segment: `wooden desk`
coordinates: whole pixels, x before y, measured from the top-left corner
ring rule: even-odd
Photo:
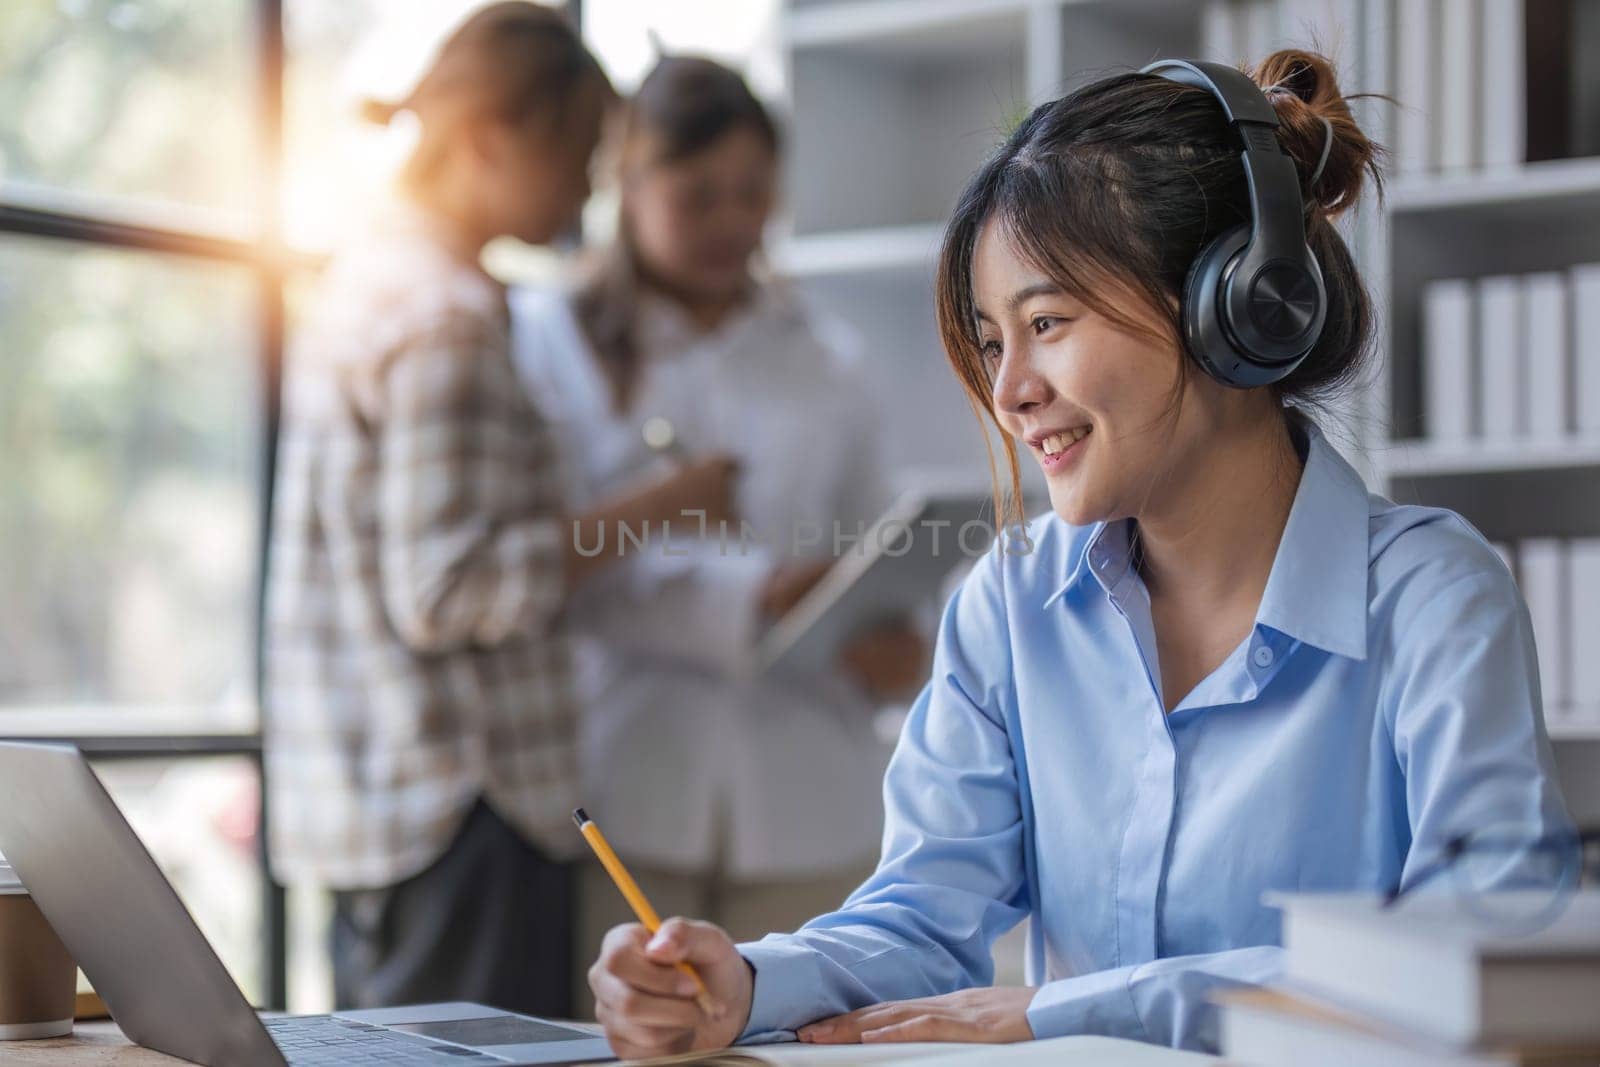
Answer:
[[[43,1040],[0,1042],[0,1066],[9,1067],[57,1067],[65,1063],[92,1065],[96,1067],[170,1067],[188,1062],[131,1044],[113,1021],[79,1022],[70,1037]]]
[[[70,1037],[43,1040],[0,1042],[0,1067],[58,1067],[67,1063],[89,1065],[96,1067],[171,1067],[189,1062],[131,1044],[123,1035],[115,1023],[109,1020],[79,1022]],[[593,1022],[577,1022],[568,1024],[591,1030],[599,1030]]]

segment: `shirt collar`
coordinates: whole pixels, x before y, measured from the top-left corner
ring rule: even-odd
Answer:
[[[1301,420],[1308,443],[1304,470],[1257,614],[1257,625],[1269,627],[1297,640],[1352,659],[1365,660],[1367,647],[1369,539],[1369,499],[1363,480],[1309,420]],[[1059,600],[1090,574],[1096,574],[1107,589],[1113,589],[1131,564],[1129,519],[1087,527],[1069,554],[1064,581],[1045,601],[1045,607]]]
[[[1367,489],[1360,476],[1330,444],[1316,425],[1305,420],[1309,446],[1305,468],[1257,615],[1257,622],[1329,652],[1362,661],[1366,657],[1367,639],[1370,506]]]

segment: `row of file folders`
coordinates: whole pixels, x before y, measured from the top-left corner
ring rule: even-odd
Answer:
[[[1394,172],[1403,177],[1509,168],[1526,162],[1600,154],[1600,4],[1592,0],[1210,0],[1202,7],[1201,52],[1209,59],[1251,65],[1278,47],[1311,43],[1328,52],[1340,67],[1341,84],[1393,98],[1392,110],[1374,98],[1363,102],[1381,112],[1384,123],[1369,130],[1390,147]]]
[[[1399,101],[1392,136],[1394,166],[1399,175],[1493,169],[1529,161],[1590,155],[1600,151],[1596,89],[1600,70],[1595,52],[1600,36],[1600,7],[1588,0],[1389,0],[1393,47],[1387,90]],[[1380,26],[1369,29],[1369,46],[1385,37]]]
[[[1600,726],[1600,538],[1556,539],[1539,538],[1495,546],[1515,574],[1529,610],[1535,637],[1546,721],[1553,726],[1578,723]]]
[[[1423,289],[1422,342],[1422,431],[1428,439],[1445,443],[1475,440],[1559,442],[1573,437],[1600,440],[1600,264],[1584,264],[1568,270],[1433,281]]]

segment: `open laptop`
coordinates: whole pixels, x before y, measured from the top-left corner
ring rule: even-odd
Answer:
[[[0,849],[132,1042],[210,1067],[272,1067],[331,1064],[442,1065],[565,1064],[615,1060],[607,1041],[585,1030],[470,1003],[451,1003],[263,1019],[253,1011],[81,753],[74,746],[0,742]]]

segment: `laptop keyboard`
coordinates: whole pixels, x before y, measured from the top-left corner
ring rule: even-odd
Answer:
[[[297,1016],[262,1020],[270,1036],[292,1067],[321,1067],[325,1065],[392,1065],[417,1066],[505,1064],[504,1060],[455,1045],[449,1045],[368,1024],[326,1016]]]

